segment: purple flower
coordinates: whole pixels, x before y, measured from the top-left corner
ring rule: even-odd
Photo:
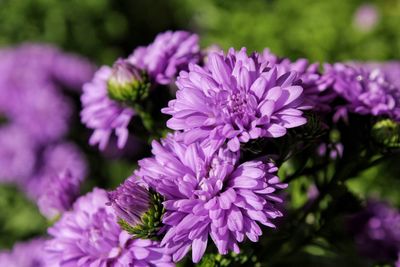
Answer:
[[[35,145],[27,134],[17,126],[13,125],[9,125],[4,127],[0,127],[0,182],[13,182],[19,184],[23,184],[30,175],[33,172],[36,160],[36,150]]]
[[[374,71],[375,69],[379,69],[385,77],[386,80],[400,90],[400,62],[398,61],[389,61],[385,62],[353,62],[350,64],[354,65],[368,69],[370,71]]]
[[[87,171],[87,167],[84,155],[76,145],[72,143],[68,142],[63,142],[51,145],[46,148],[43,153],[42,160],[43,164],[41,170],[42,173],[47,173],[52,174],[61,172],[65,171],[69,169],[72,175],[76,177],[80,180],[83,180],[86,175]]]
[[[301,109],[307,108],[303,105],[302,96],[303,88],[298,83],[297,74],[293,72],[279,73],[276,67],[269,67],[259,55],[255,53],[248,57],[244,47],[240,52],[230,49],[227,55],[213,53],[209,55],[207,67],[203,68],[197,65],[189,65],[189,72],[181,72],[176,83],[179,89],[176,94],[176,99],[169,102],[169,106],[161,111],[173,117],[167,121],[167,126],[174,130],[182,130],[186,131],[185,142],[189,143],[207,138],[218,143],[228,141],[228,147],[233,151],[238,151],[241,143],[245,143],[252,139],[263,137],[279,137],[285,135],[288,128],[292,128],[305,124],[306,120],[302,115]]]
[[[387,203],[375,201],[369,201],[365,210],[355,215],[350,221],[350,227],[355,237],[356,243],[361,254],[376,260],[390,260],[395,261],[400,251],[400,212],[387,204]]]
[[[255,243],[262,234],[259,224],[271,227],[275,227],[272,220],[283,215],[275,204],[283,201],[275,192],[280,189],[287,188],[285,184],[280,183],[279,179],[275,174],[277,170],[274,164],[260,159],[239,164],[239,152],[233,152],[226,148],[220,148],[215,153],[200,143],[196,142],[189,145],[176,141],[174,136],[170,135],[160,144],[154,140],[153,145],[153,157],[139,161],[140,168],[135,174],[152,188],[165,197],[164,206],[166,210],[163,220],[166,232],[161,244],[173,252],[173,260],[178,261],[183,258],[191,247],[193,262],[199,262],[205,252],[209,236],[217,247],[220,254],[226,254],[231,250],[237,253],[239,252],[238,242],[242,242],[246,237]]]
[[[61,86],[76,85],[80,87],[82,80],[90,79],[91,73],[87,70],[78,77],[68,77],[61,74],[61,61],[66,61],[70,57],[51,46],[27,44],[13,49],[5,49],[0,55],[0,69],[1,73],[0,84],[0,112],[8,121],[19,125],[39,143],[45,143],[56,140],[61,137],[68,131],[69,125],[69,119],[72,112],[72,108],[68,98],[64,97],[61,92]],[[77,65],[71,65],[67,68],[88,68],[89,63],[82,59],[80,63],[76,62]],[[87,67],[82,67],[81,63],[85,65]],[[61,75],[65,78],[60,79]]]
[[[379,21],[380,16],[376,6],[375,6],[371,4],[362,4],[356,11],[354,15],[354,19],[353,24],[354,22],[355,27],[362,31],[367,32],[373,29]]]
[[[287,58],[281,58],[271,53],[269,49],[265,48],[262,54],[263,59],[268,62],[268,66],[274,66],[278,69],[278,73],[281,74],[292,71],[297,73],[301,81],[300,84],[303,88],[304,101],[309,105],[313,107],[314,110],[323,111],[330,111],[330,104],[336,95],[332,89],[328,87],[328,85],[322,77],[318,70],[320,64],[316,63],[310,64],[307,59],[299,59],[293,62]]]
[[[56,58],[51,68],[53,77],[55,81],[56,81],[68,89],[80,92],[82,91],[82,85],[85,83],[90,81],[95,71],[95,66],[86,59],[73,54],[64,53],[60,53]]]
[[[105,149],[109,141],[111,135],[114,131],[118,139],[118,147],[122,149],[125,145],[129,135],[128,126],[135,112],[132,108],[123,106],[122,104],[109,98],[107,87],[108,79],[111,77],[112,71],[111,67],[103,66],[96,72],[92,81],[84,85],[81,100],[84,109],[81,112],[81,121],[89,128],[94,129],[94,131],[89,142],[92,146],[98,144],[101,150]]]
[[[132,239],[128,233],[120,229],[117,223],[117,217],[112,207],[105,205],[109,201],[106,191],[96,188],[86,195],[81,197],[74,203],[73,210],[65,213],[58,222],[47,231],[52,238],[48,242],[46,246],[46,251],[48,252],[51,266],[75,266],[79,267],[88,266],[96,267],[103,266],[117,267],[121,266],[173,266],[168,255],[164,254],[164,250],[154,241],[138,239]]]
[[[172,82],[180,70],[186,70],[189,63],[197,63],[200,58],[200,48],[198,42],[198,35],[183,31],[168,31],[157,35],[154,42],[146,47],[138,47],[128,59],[131,63],[142,70],[146,70],[151,78],[158,84],[168,84]]]
[[[86,163],[83,155],[79,149],[74,144],[65,142],[49,146],[43,151],[42,157],[38,160],[40,164],[35,173],[23,184],[23,188],[30,198],[37,202],[41,212],[47,217],[51,218],[69,209],[79,194],[80,185],[86,175],[87,169]]]
[[[385,116],[400,121],[400,89],[388,81],[381,70],[377,69],[371,70],[351,63],[347,64],[336,63],[335,65],[325,65],[325,75],[327,79],[331,79],[332,85],[337,94],[347,101],[345,105],[339,109],[334,118],[336,121],[340,117],[346,118],[347,111],[353,112],[364,115],[370,114],[374,116]]]
[[[8,267],[42,267],[49,266],[46,262],[46,257],[44,247],[46,240],[39,238],[38,239],[34,239],[26,242],[20,243],[15,244],[12,251],[0,251],[0,260],[1,266]]]
[[[129,178],[115,190],[108,193],[110,204],[114,209],[117,216],[127,222],[131,226],[133,227],[137,225],[141,222],[141,217],[149,210],[150,206],[150,199],[149,192],[136,181],[130,178]]]
[[[70,171],[66,171],[58,174],[54,176],[49,176],[43,177],[41,182],[46,185],[39,196],[37,202],[41,213],[47,217],[47,218],[52,219],[69,209],[79,195],[80,185],[81,181],[72,175]]]

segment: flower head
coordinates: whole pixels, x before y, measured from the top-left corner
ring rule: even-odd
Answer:
[[[94,130],[89,142],[92,146],[98,144],[101,150],[105,149],[109,141],[111,134],[115,132],[118,138],[118,147],[123,148],[127,141],[129,135],[128,126],[135,112],[131,107],[126,107],[117,101],[110,99],[107,88],[107,84],[112,74],[112,68],[103,65],[95,74],[94,78],[90,83],[86,83],[83,88],[83,93],[81,97],[83,108],[81,112],[81,120],[87,127]]]
[[[387,204],[387,203],[369,200],[366,209],[355,215],[350,221],[350,227],[355,236],[355,239],[359,249],[362,254],[374,259],[381,260],[390,260],[395,261],[400,251],[400,212]]]
[[[65,142],[47,146],[42,153],[38,160],[37,168],[28,181],[23,184],[23,188],[30,198],[40,202],[39,206],[46,216],[53,216],[56,208],[60,212],[69,209],[79,192],[79,186],[85,177],[87,170],[86,162],[82,153],[78,147],[71,143]]]
[[[14,125],[8,125],[4,127],[0,127],[0,182],[13,182],[19,184],[23,184],[28,179],[32,172],[33,172],[36,160],[36,149],[35,142],[33,142],[25,131],[19,127]]]
[[[90,79],[92,72],[92,66],[85,60],[75,56],[63,53],[57,49],[53,47],[45,45],[26,44],[15,48],[2,50],[0,64],[0,70],[2,74],[0,78],[0,113],[11,123],[20,125],[26,133],[30,135],[32,139],[41,144],[56,140],[63,136],[68,131],[69,125],[69,119],[72,113],[72,107],[68,98],[64,97],[61,91],[62,87],[76,87],[80,88],[83,82]],[[78,75],[69,75],[69,69],[75,70],[80,69],[84,70]],[[68,66],[59,67],[62,62],[68,61]],[[74,60],[70,60],[73,56]]]
[[[13,247],[12,251],[0,251],[0,262],[2,266],[7,267],[43,267],[48,266],[46,260],[46,254],[44,248],[46,240],[44,239],[38,238],[25,242],[18,243]]]
[[[37,202],[40,210],[46,217],[50,219],[54,218],[58,215],[68,210],[79,195],[80,187],[80,180],[73,176],[69,170],[60,173],[51,177],[42,177],[43,181],[40,182],[46,183],[46,186],[40,194]]]
[[[266,62],[257,54],[247,55],[245,49],[238,51],[230,49],[227,55],[220,53],[209,54],[207,67],[203,68],[196,65],[189,65],[189,72],[181,72],[177,82],[178,89],[176,99],[169,102],[169,107],[162,109],[163,112],[172,116],[167,123],[168,127],[175,130],[182,130],[186,132],[185,142],[190,143],[194,141],[209,138],[218,143],[228,141],[228,147],[233,151],[238,151],[241,143],[245,143],[252,139],[263,137],[279,137],[285,135],[288,128],[292,128],[305,124],[306,120],[302,115],[301,109],[306,108],[303,104],[302,96],[303,88],[298,85],[299,81],[296,72],[279,73],[276,67],[268,67]]]
[[[164,207],[166,211],[163,217],[166,233],[161,243],[174,252],[173,257],[174,261],[182,259],[191,247],[193,262],[199,262],[205,251],[209,235],[221,254],[226,254],[231,250],[237,253],[239,252],[238,242],[242,242],[246,237],[255,243],[262,233],[259,223],[274,228],[272,220],[283,215],[274,204],[282,201],[275,191],[286,187],[275,174],[277,170],[274,164],[260,159],[239,164],[239,154],[226,148],[220,148],[215,153],[198,142],[187,145],[177,140],[171,135],[160,143],[153,141],[153,157],[139,161],[140,169],[134,174],[165,197]]]
[[[74,203],[73,210],[65,213],[61,218],[53,227],[49,228],[48,233],[53,238],[49,240],[46,247],[53,266],[75,266],[79,267],[88,266],[108,266],[112,267],[117,266],[172,266],[169,256],[165,254],[163,249],[154,241],[138,239],[131,239],[128,233],[120,229],[117,223],[117,218],[112,207],[105,205],[109,201],[106,191],[99,189],[94,189],[92,192],[80,198]]]
[[[183,31],[168,31],[157,35],[153,43],[146,47],[140,47],[135,50],[128,60],[134,65],[139,68],[146,71],[151,78],[158,84],[168,84],[172,82],[180,70],[186,70],[189,63],[197,63],[200,58],[200,48],[198,42],[198,35]]]
[[[347,104],[339,110],[336,117],[345,115],[347,111],[358,113],[364,115],[369,114],[375,116],[385,116],[400,121],[400,89],[386,79],[384,74],[380,69],[376,68],[372,70],[355,64],[345,64],[337,63],[333,65],[325,65],[325,76],[331,79],[333,88],[340,97],[347,101]]]

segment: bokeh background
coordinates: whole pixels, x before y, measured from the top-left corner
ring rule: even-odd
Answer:
[[[267,47],[278,55],[293,59],[304,57],[312,61],[328,62],[354,60],[382,61],[400,59],[400,0],[377,0],[373,1],[353,0],[228,0],[168,0],[71,0],[67,1],[51,0],[0,0],[0,47],[8,47],[27,42],[50,43],[64,50],[85,56],[97,65],[110,64],[117,58],[129,55],[136,46],[150,43],[157,33],[170,29],[183,29],[193,31],[200,34],[202,48],[215,44],[223,48],[247,46],[248,50],[261,50]],[[0,184],[0,248],[10,248],[15,241],[24,240],[45,232],[48,223],[40,214],[35,205],[13,186]],[[90,172],[83,191],[88,190],[95,184],[110,189],[119,184],[135,167],[134,157],[123,158],[102,156],[97,149],[87,145],[89,133],[79,122],[79,117],[76,113],[75,122],[69,137],[84,150],[88,159]],[[349,181],[350,188],[356,195],[374,197],[390,201],[395,206],[400,207],[400,186],[399,157],[368,170],[357,179]],[[291,185],[293,207],[300,207],[307,199],[307,181],[298,180]],[[323,250],[313,249],[307,252],[315,256],[326,255]],[[147,152],[136,154],[137,158],[145,156]],[[78,106],[79,100],[78,96],[73,96]]]

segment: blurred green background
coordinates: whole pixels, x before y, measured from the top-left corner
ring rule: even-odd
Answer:
[[[129,54],[135,46],[149,43],[158,32],[170,29],[188,29],[201,33],[203,47],[214,43],[219,44],[222,48],[247,46],[250,50],[258,50],[269,46],[274,53],[292,58],[306,57],[312,60],[327,61],[355,59],[366,60],[376,60],[397,59],[400,55],[400,0],[376,0],[372,1],[356,0],[229,0],[165,0],[71,0],[67,1],[51,0],[0,0],[0,46],[29,41],[38,41],[54,43],[67,50],[76,52],[87,56],[98,63],[110,63],[117,57]],[[366,4],[369,9],[375,9],[374,21],[372,26],[357,26],[357,11]]]
[[[293,59],[305,56],[312,61],[330,62],[355,59],[380,61],[387,60],[398,60],[400,56],[400,0],[249,0],[245,1],[235,0],[131,0],[0,0],[0,48],[26,42],[43,42],[55,44],[67,51],[78,53],[87,57],[97,64],[110,64],[117,58],[129,55],[137,45],[145,45],[152,41],[157,33],[170,29],[186,29],[200,34],[203,49],[215,43],[223,48],[247,46],[248,50],[261,50],[268,46],[275,54]],[[0,186],[0,247],[10,247],[15,240],[27,239],[37,234],[45,232],[46,222],[28,200],[13,187]],[[398,172],[398,158],[390,162],[366,171],[357,179],[349,181],[348,185],[356,195],[362,197],[373,196],[389,200],[395,205],[400,206],[400,178],[392,176]],[[135,163],[113,160],[104,165],[102,170],[109,180],[100,182],[103,186],[114,187],[130,173]],[[291,185],[293,208],[307,200],[306,190],[301,180]],[[96,153],[93,148],[89,153]]]

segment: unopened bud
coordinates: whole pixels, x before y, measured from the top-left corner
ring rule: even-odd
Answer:
[[[144,71],[142,71],[131,64],[127,61],[122,59],[118,59],[114,64],[112,69],[112,73],[108,81],[108,93],[110,98],[119,101],[136,101],[141,100],[147,97],[150,85],[148,81],[147,76]]]
[[[113,207],[119,219],[119,223],[121,227],[132,235],[137,238],[144,238],[151,239],[156,237],[161,227],[161,220],[164,210],[162,203],[163,199],[158,193],[148,190],[131,179],[128,179],[115,190],[109,193],[110,202],[108,204]]]

